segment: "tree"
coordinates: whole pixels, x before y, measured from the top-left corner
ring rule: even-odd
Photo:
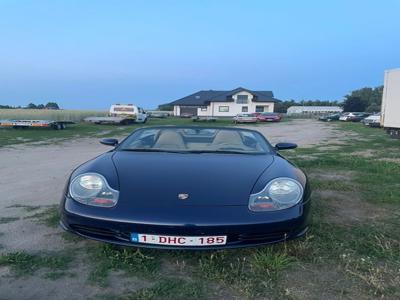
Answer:
[[[42,104],[38,104],[40,105],[37,105],[37,109],[43,109],[46,107]]]
[[[53,109],[56,110],[60,109],[57,103],[55,102],[48,102],[45,106],[45,108],[49,109]]]
[[[380,111],[383,93],[383,86],[379,86],[374,88],[366,87],[353,91],[349,94],[345,96],[345,106],[346,102],[350,101],[350,104],[355,101],[355,102],[359,102],[359,100],[353,100],[353,98],[358,98],[365,104],[358,107],[363,107],[363,110],[348,110],[344,109],[344,111],[362,111],[375,112]]]
[[[337,101],[319,100],[301,100],[300,102],[296,102],[296,101],[292,99],[288,101],[284,101],[275,103],[274,108],[274,112],[281,113],[286,113],[288,108],[292,106],[335,106],[339,105]]]
[[[174,110],[173,105],[172,105],[168,103],[164,104],[162,104],[158,106],[158,110],[163,111],[172,111]]]
[[[343,110],[345,112],[364,112],[368,104],[367,102],[359,97],[351,96],[347,96],[346,100],[344,101]]]
[[[30,103],[25,107],[28,109],[36,109],[37,107],[34,103]]]

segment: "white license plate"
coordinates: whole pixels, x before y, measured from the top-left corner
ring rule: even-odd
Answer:
[[[206,246],[221,245],[225,245],[227,240],[227,236],[178,236],[156,235],[135,233],[131,233],[131,240],[132,242],[148,244],[164,245],[183,246]]]

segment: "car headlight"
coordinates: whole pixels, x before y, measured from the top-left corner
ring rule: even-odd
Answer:
[[[297,204],[302,199],[303,195],[303,188],[301,184],[297,181],[290,178],[282,177],[280,178],[276,178],[270,181],[263,190],[258,193],[250,195],[249,204],[249,209],[252,211],[272,211],[284,209],[291,207]]]
[[[108,184],[106,180],[102,175],[94,173],[86,173],[76,176],[71,182],[69,188],[69,193],[72,198],[77,201],[83,204],[95,206],[106,207],[111,207],[115,206],[118,200],[119,195],[119,191],[112,189]]]

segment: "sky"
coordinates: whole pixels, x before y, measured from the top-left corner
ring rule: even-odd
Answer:
[[[340,100],[351,90],[367,86],[377,86],[383,83],[384,69],[400,68],[400,1],[341,0],[331,1],[292,0],[270,1],[201,0],[196,1],[152,0],[143,1],[125,0],[112,1],[90,0],[81,1],[33,0],[0,0],[0,104],[23,105],[56,101],[65,109],[107,109],[112,103],[132,103],[147,108],[154,108],[200,90],[229,90],[239,87],[256,90],[272,90],[277,99],[307,99]]]

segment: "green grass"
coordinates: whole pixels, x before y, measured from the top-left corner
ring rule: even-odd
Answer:
[[[107,244],[96,244],[88,248],[88,256],[92,262],[93,267],[89,277],[90,282],[103,286],[107,285],[107,279],[110,272],[111,271],[121,270],[125,272],[127,276],[141,276],[150,277],[156,274],[160,267],[161,261],[159,257],[151,255],[151,251],[142,251],[130,248],[117,247]]]
[[[13,222],[19,220],[19,218],[17,217],[1,217],[0,220],[0,224],[4,224]]]
[[[40,255],[38,254],[34,255],[23,252],[13,252],[13,253],[0,254],[0,266],[8,266],[12,272],[15,276],[24,276],[33,275],[37,271],[41,269],[46,269],[51,272],[64,270],[68,269],[69,265],[72,260],[72,256],[67,254],[59,254],[61,253],[53,254]]]
[[[41,206],[37,206],[21,204],[16,204],[14,205],[8,206],[5,208],[23,208],[25,211],[30,212],[37,210],[41,208]]]
[[[57,227],[60,219],[59,213],[59,209],[58,205],[53,205],[43,210],[45,211],[35,213],[35,214],[25,217],[25,219],[33,219],[39,223],[51,227]]]
[[[162,279],[154,284],[151,288],[146,289],[142,289],[137,292],[121,298],[119,299],[130,300],[150,300],[155,299],[176,300],[201,299],[205,294],[205,287],[203,282],[197,281],[190,281],[181,279],[173,278],[169,278],[167,279]]]

